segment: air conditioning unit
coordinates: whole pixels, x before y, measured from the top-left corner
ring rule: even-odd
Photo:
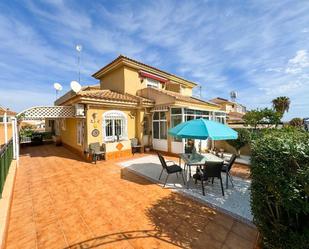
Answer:
[[[82,118],[85,114],[85,108],[83,104],[75,104],[75,116],[82,116]]]

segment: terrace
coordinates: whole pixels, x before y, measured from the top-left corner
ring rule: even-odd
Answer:
[[[257,231],[252,226],[209,206],[199,200],[193,199],[174,189],[163,188],[148,177],[142,176],[128,167],[136,160],[143,160],[154,155],[138,155],[120,160],[100,161],[96,165],[87,163],[63,147],[56,147],[52,144],[36,147],[27,147],[21,151],[20,164],[17,171],[5,248],[153,248],[254,248],[257,237]]]

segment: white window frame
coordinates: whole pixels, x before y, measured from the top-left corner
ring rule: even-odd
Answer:
[[[165,112],[165,119],[161,119],[161,113],[165,111],[157,111],[158,114],[159,112],[159,118],[158,120],[154,120],[154,118],[153,118],[156,112],[153,113],[152,122],[152,135],[153,139],[162,140],[167,140],[168,134],[167,132],[166,138],[161,138],[161,131],[160,124],[161,122],[165,122],[167,131],[168,133],[167,120],[167,114],[169,113]],[[158,123],[158,130],[159,138],[154,138],[154,123],[158,122],[156,123]]]
[[[154,79],[148,78],[146,78],[146,87],[154,88],[159,89],[160,87],[160,81]]]
[[[121,111],[117,110],[110,110],[112,111],[108,111],[103,114],[102,131],[103,129],[103,141],[106,142],[113,142],[117,140],[117,137],[115,133],[115,120],[119,120],[119,118],[122,122],[121,123],[122,125],[121,130],[122,134],[119,136],[119,140],[128,140],[127,125],[127,117],[125,113]],[[112,134],[111,136],[107,136],[106,133],[106,129],[107,121],[111,121],[112,123]]]

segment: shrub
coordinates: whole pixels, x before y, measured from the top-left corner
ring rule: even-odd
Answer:
[[[293,118],[293,119],[289,121],[289,125],[294,126],[292,127],[297,127],[302,128],[304,123],[303,119],[301,118]]]
[[[252,142],[251,176],[252,174],[251,197],[251,205],[255,223],[261,235],[263,247],[271,249],[286,249],[291,248],[295,249],[308,248],[309,242],[309,139],[309,135],[299,130],[291,129],[282,129],[280,130],[270,130],[262,134]]]
[[[33,132],[34,132],[34,127],[32,125],[28,124],[27,124],[23,126],[22,127],[20,130],[20,136],[23,137],[31,137]]]

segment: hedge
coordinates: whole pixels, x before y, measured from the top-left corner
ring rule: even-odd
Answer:
[[[309,148],[309,133],[291,129],[287,130],[283,129],[281,130],[272,130],[262,134],[252,142],[251,174],[252,178],[251,193],[251,205],[255,223],[260,233],[262,241],[263,248],[276,249],[302,249],[309,248]]]

